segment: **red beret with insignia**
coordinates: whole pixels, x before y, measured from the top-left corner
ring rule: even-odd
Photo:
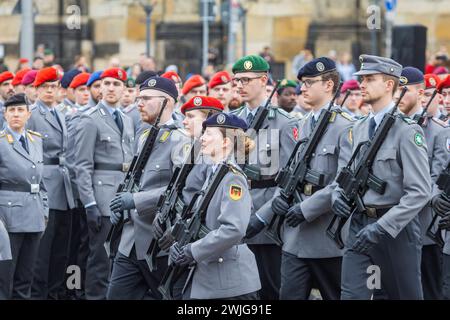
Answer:
[[[12,84],[14,86],[20,85],[24,76],[32,69],[26,68],[17,72],[13,79]]]
[[[231,81],[231,77],[229,73],[226,71],[220,71],[215,74],[214,74],[209,83],[209,88],[213,88],[218,85],[222,85],[227,83]]]
[[[435,88],[439,85],[441,81],[439,77],[437,75],[433,74],[425,74],[424,76],[424,80],[426,89]]]
[[[194,88],[204,85],[206,82],[204,78],[202,76],[198,75],[193,75],[186,81],[182,89],[182,93],[185,95],[191,91]]]
[[[450,87],[450,75],[446,75],[448,76],[440,82],[437,88],[438,88],[439,93],[442,93],[442,91],[445,87],[446,88]]]
[[[38,87],[44,83],[47,82],[51,82],[60,80],[61,78],[59,73],[58,70],[52,67],[45,67],[47,68],[40,69],[37,74],[35,80],[33,84],[34,87]]]
[[[91,73],[82,72],[74,77],[69,87],[75,89],[80,86],[85,85],[86,85],[88,80],[89,80],[90,74]]]
[[[38,72],[38,70],[31,69],[33,70],[29,70],[24,76],[21,82],[22,85],[28,85],[33,84],[34,81]]]
[[[100,77],[102,79],[107,77],[111,77],[121,81],[125,82],[127,78],[127,74],[126,73],[123,69],[119,68],[112,68],[104,70]]]
[[[353,80],[348,80],[343,83],[340,93],[344,93],[349,90],[351,91],[354,90],[360,90],[360,86],[358,81],[351,79]]]
[[[7,71],[0,73],[0,84],[3,83],[3,82],[14,78],[14,74],[8,71]]]
[[[187,110],[188,111],[199,109],[214,110],[221,112],[222,112],[224,108],[221,102],[217,99],[212,97],[200,96],[194,96],[181,107],[181,111],[184,116]]]
[[[179,75],[175,72],[173,71],[169,71],[164,73],[160,76],[169,79],[175,82],[176,83],[181,83],[181,79]]]

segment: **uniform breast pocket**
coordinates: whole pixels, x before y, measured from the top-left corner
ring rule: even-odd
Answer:
[[[171,177],[171,169],[170,165],[169,160],[168,160],[164,162],[160,162],[150,163],[150,167],[146,169],[146,175],[148,175],[145,179],[141,179],[144,180],[151,181],[154,183],[151,183],[151,187],[162,187],[167,185]]]
[[[112,140],[113,139],[111,135],[112,134],[105,133],[104,134],[100,134],[100,140],[102,148],[107,152],[112,151],[112,144],[111,146]]]
[[[329,173],[333,173],[336,171],[337,167],[337,149],[335,145],[323,145],[317,150],[317,154],[318,160],[317,165],[320,170]]]
[[[221,289],[228,289],[236,287],[240,285],[241,281],[241,273],[239,268],[238,255],[238,246],[233,247],[217,257],[211,257],[208,261],[209,266],[216,271],[219,280],[219,284]]]
[[[6,227],[11,229],[17,227],[21,222],[20,220],[24,217],[22,216],[23,206],[23,199],[9,199],[3,198],[5,199],[0,199],[0,219],[5,222]]]
[[[116,181],[116,177],[112,175],[111,176],[101,175],[94,175],[93,180],[92,179],[93,183],[94,190],[98,192],[98,193],[109,197],[113,197],[116,191],[117,187]]]
[[[397,162],[397,154],[396,149],[388,148],[384,148],[379,150],[374,164],[374,168],[373,173],[378,177],[383,177],[387,179],[394,177],[397,177],[401,175],[401,169]]]

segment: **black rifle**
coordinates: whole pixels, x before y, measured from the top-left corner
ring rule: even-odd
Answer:
[[[182,247],[204,237],[210,230],[204,225],[206,215],[209,204],[223,178],[229,170],[228,165],[223,164],[218,167],[206,189],[198,192],[195,195],[188,206],[184,210],[182,218],[177,221],[172,231],[173,236],[180,247]],[[175,282],[187,267],[182,267],[171,264],[166,271],[158,288],[164,299],[169,300],[173,300],[172,290]],[[195,210],[192,209],[201,195],[202,197]]]
[[[177,212],[182,213],[182,209],[184,208],[184,203],[182,199],[182,191],[185,185],[188,176],[195,164],[194,161],[196,160],[200,146],[200,141],[198,138],[191,147],[190,151],[181,167],[177,167],[174,172],[167,188],[160,198],[157,205],[158,209],[155,219],[158,219],[159,225],[163,227],[163,231],[168,230],[171,226],[172,221],[174,221]],[[156,270],[156,259],[157,255],[161,249],[158,245],[158,239],[154,238],[151,242],[148,251],[147,249],[146,260],[151,271]]]
[[[258,132],[261,128],[269,112],[269,108],[270,102],[274,94],[280,85],[280,81],[277,81],[271,93],[264,106],[259,108],[256,113],[250,124],[248,124],[247,135],[254,140]],[[250,180],[260,180],[260,168],[254,165],[247,164],[248,160],[247,158],[245,163],[242,167],[242,169],[246,175]]]
[[[333,113],[331,110],[342,86],[341,81],[334,96],[330,102],[328,108],[322,111],[318,121],[309,137],[298,141],[286,165],[278,174],[275,180],[280,189],[280,196],[289,204],[302,202],[299,190],[303,190],[304,186],[308,183],[323,188],[325,176],[322,174],[309,168],[310,161],[316,148],[328,126]],[[271,239],[281,246],[283,243],[281,237],[281,228],[283,224],[284,217],[278,215],[274,215],[265,233]],[[302,148],[297,156],[297,150],[301,147]]]
[[[139,184],[141,176],[153,149],[160,130],[158,126],[161,116],[168,101],[168,99],[164,99],[160,112],[155,122],[155,124],[150,126],[149,133],[144,144],[142,149],[139,154],[135,155],[128,169],[123,182],[119,184],[116,193],[117,194],[128,192],[134,193],[139,191]],[[117,252],[120,241],[122,231],[124,224],[128,222],[131,216],[129,210],[126,210],[123,214],[121,219],[116,225],[112,225],[107,236],[105,243],[105,247],[109,254],[110,258],[114,258]]]
[[[426,113],[429,107],[429,106],[434,98],[438,92],[438,91],[439,90],[435,89],[427,104],[423,110],[420,116],[416,119],[415,120],[417,121],[418,125],[422,126],[424,122],[426,117]]]
[[[346,101],[351,93],[351,91],[349,90],[347,90],[344,98],[341,103],[341,107],[344,107],[344,105]]]
[[[446,199],[446,200],[450,200],[450,161],[446,168],[441,172],[436,181],[436,184],[442,192],[440,196]],[[438,217],[438,214],[435,214],[428,228],[427,227],[426,235],[442,248],[444,245],[444,240],[442,239],[441,228],[438,227],[434,233],[432,230]]]
[[[404,87],[398,100],[391,112],[386,114],[376,131],[372,140],[366,141],[359,143],[346,167],[341,170],[336,178],[336,181],[342,190],[341,194],[346,201],[352,208],[352,214],[356,211],[364,213],[366,209],[362,199],[364,195],[369,188],[380,194],[384,194],[386,186],[386,182],[378,178],[370,172],[375,158],[379,149],[388,135],[389,131],[394,124],[397,116],[395,113],[401,100],[407,91],[407,87]],[[347,219],[335,215],[332,219],[326,231],[328,236],[335,241],[339,248],[343,248],[344,244],[341,237],[341,231]],[[363,145],[367,145],[367,148],[357,165],[354,171],[352,171],[352,166]]]

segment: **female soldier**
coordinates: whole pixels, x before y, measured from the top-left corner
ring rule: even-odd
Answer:
[[[5,111],[4,116],[7,122],[6,129],[0,133],[0,220],[2,220],[9,235],[12,257],[12,266],[9,279],[12,284],[12,291],[9,296],[15,299],[29,299],[31,294],[32,275],[41,236],[45,228],[45,222],[48,217],[47,194],[42,180],[43,164],[43,152],[41,135],[32,131],[23,129],[31,114],[24,94],[15,94],[4,103]]]
[[[225,163],[229,169],[219,185],[208,206],[205,221],[206,226],[211,231],[201,239],[182,247],[177,242],[171,246],[169,259],[174,265],[185,266],[196,263],[196,268],[192,277],[192,283],[187,282],[184,298],[199,299],[257,299],[256,291],[261,288],[258,271],[254,255],[242,241],[250,218],[251,210],[251,200],[245,176],[232,159],[236,157],[235,151],[238,146],[244,146],[246,154],[253,146],[253,142],[244,135],[247,125],[245,121],[234,115],[219,113],[207,119],[203,124],[205,131],[201,138],[202,146],[202,154],[209,156],[213,163],[212,169],[204,184],[205,188],[218,166]]]

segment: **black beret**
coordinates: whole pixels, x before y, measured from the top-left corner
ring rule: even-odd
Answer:
[[[321,57],[313,60],[307,63],[300,69],[298,73],[297,78],[301,81],[302,77],[315,77],[336,70],[336,66],[334,61],[332,59],[325,57]]]
[[[207,119],[202,123],[203,129],[207,127],[222,127],[227,128],[247,130],[248,126],[245,120],[244,120],[233,114],[221,113],[217,113]]]
[[[401,75],[399,79],[400,83],[401,86],[419,84],[424,83],[424,74],[418,69],[417,68],[408,66],[408,67],[403,68]]]
[[[67,89],[75,76],[82,72],[81,71],[77,69],[72,69],[66,72],[65,72],[61,80],[61,87],[65,88]]]
[[[142,84],[148,79],[152,77],[158,76],[157,75],[157,73],[153,71],[143,71],[136,77],[135,81],[137,85],[141,85]]]
[[[178,91],[173,81],[169,79],[157,76],[154,76],[144,81],[139,87],[140,91],[151,89],[153,90],[157,90],[165,93],[169,95],[176,101],[177,101],[178,95]]]
[[[12,106],[23,105],[27,105],[28,107],[28,100],[23,92],[18,94],[16,94],[7,99],[5,103],[4,104],[4,108],[6,108]]]

